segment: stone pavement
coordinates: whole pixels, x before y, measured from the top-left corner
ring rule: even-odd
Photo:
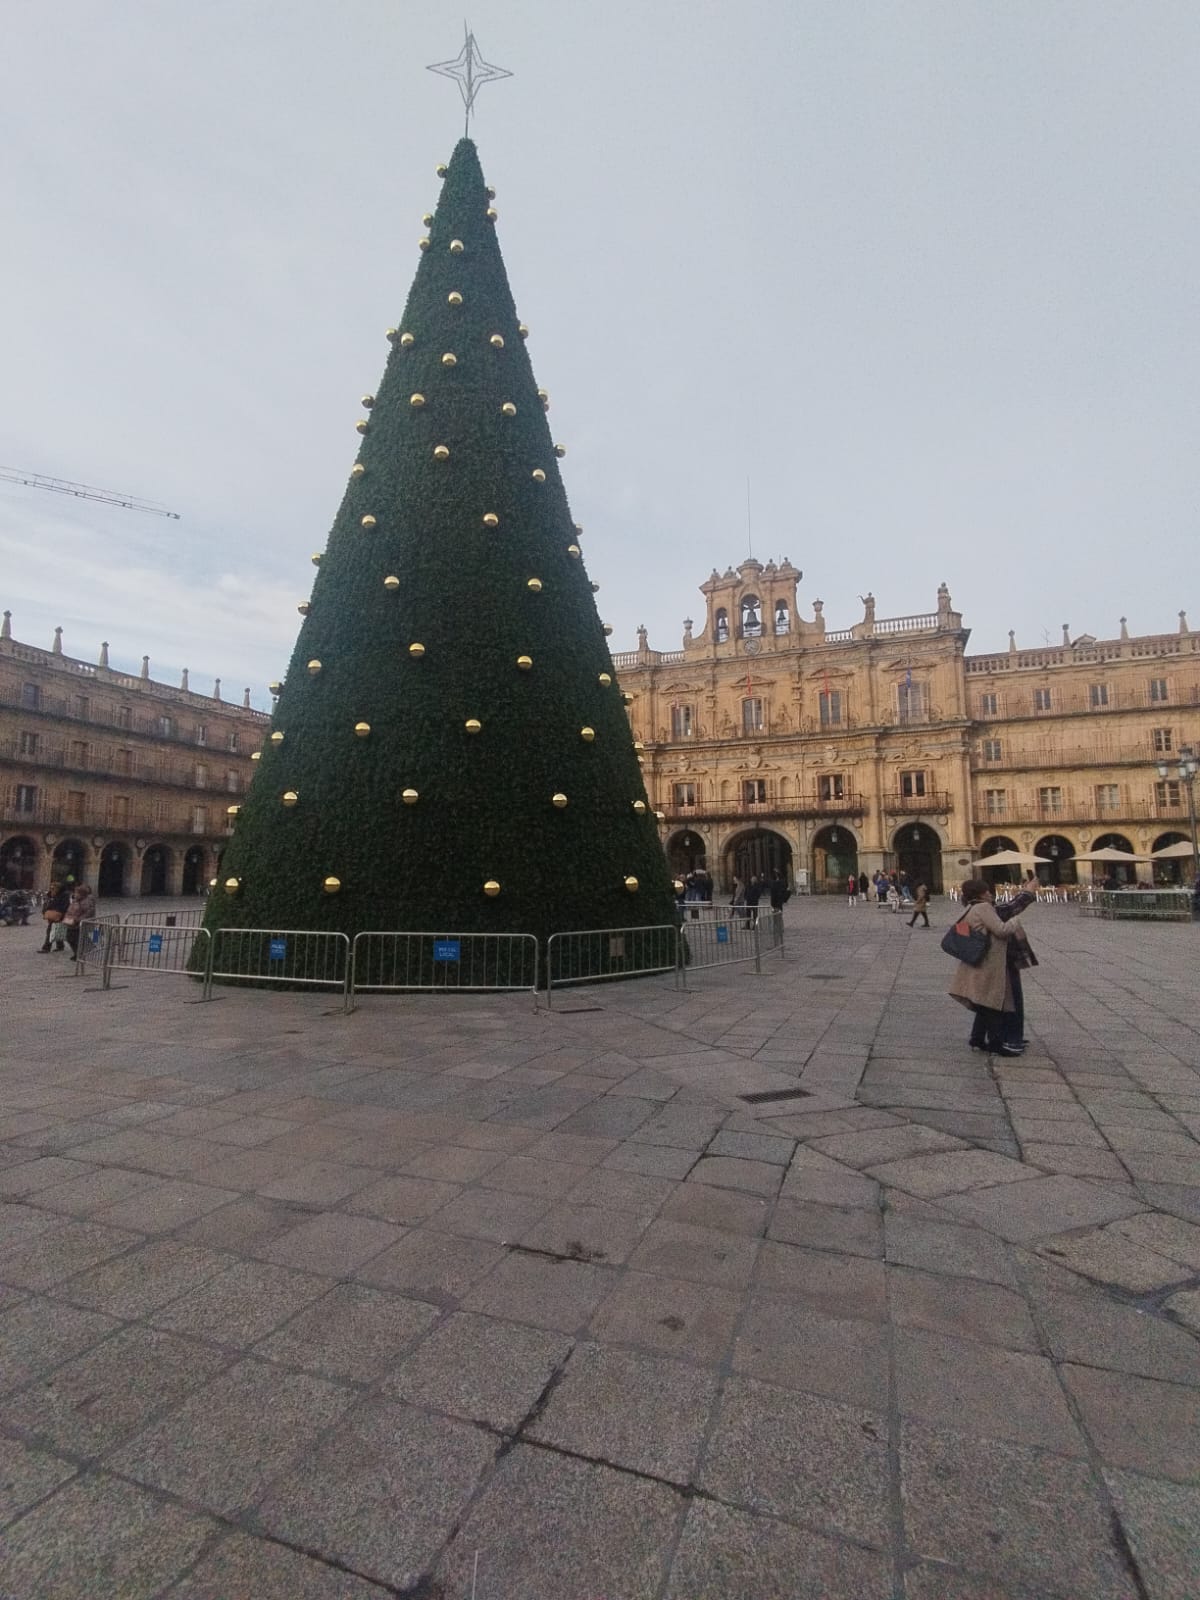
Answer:
[[[1200,1022],[1194,999],[1200,927],[1092,923],[1047,906],[1027,918],[1042,963],[1029,982],[1030,1052],[1009,1062],[969,1053],[937,935],[869,907],[792,901],[785,959],[765,972],[698,973],[686,995],[657,980],[576,992],[563,1012],[534,1012],[527,998],[368,999],[347,1019],[320,995],[227,991],[203,1006],[187,981],[136,976],[108,994],[36,950],[35,931],[0,930],[0,1595],[17,1600],[369,1600],[1037,1600],[1194,1600],[1200,1593]]]

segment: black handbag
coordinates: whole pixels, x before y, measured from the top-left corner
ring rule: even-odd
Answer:
[[[972,967],[981,965],[987,954],[990,942],[988,932],[981,928],[972,929],[964,918],[948,928],[941,942],[941,949],[956,959]]]

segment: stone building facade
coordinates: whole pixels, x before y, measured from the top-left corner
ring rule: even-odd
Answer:
[[[841,892],[849,876],[894,867],[940,891],[986,853],[1009,847],[1046,856],[1039,873],[1047,882],[1091,881],[1092,867],[1074,858],[1108,845],[1140,855],[1191,837],[1187,786],[1156,769],[1200,745],[1200,639],[1181,612],[1176,633],[1101,640],[1085,635],[1045,648],[978,655],[967,654],[968,633],[944,583],[929,614],[880,619],[873,595],[863,596],[863,617],[848,629],[828,629],[819,599],[808,618],[799,615],[796,592],[802,574],[789,563],[747,561],[704,582],[705,618],[698,634],[687,620],[681,650],[656,652],[640,629],[638,649],[614,657],[668,853],[679,872],[704,862],[723,890],[738,876],[779,868],[801,889]],[[1099,867],[1094,876],[1191,877],[1190,860]]]
[[[104,896],[199,894],[216,869],[218,854],[232,821],[228,813],[248,784],[270,718],[250,708],[248,688],[240,705],[222,700],[219,679],[211,696],[192,692],[185,678],[179,687],[153,681],[146,657],[139,677],[110,670],[106,643],[96,665],[63,654],[61,629],[56,629],[52,649],[42,649],[13,640],[9,612],[0,627],[0,885],[42,891],[54,878],[88,882]]]

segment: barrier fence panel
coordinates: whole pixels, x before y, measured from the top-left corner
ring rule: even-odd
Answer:
[[[680,957],[685,987],[687,972],[754,961],[756,972],[762,972],[761,961],[764,954],[783,953],[783,913],[767,907],[739,907],[717,908],[696,920],[685,920],[680,931]]]
[[[85,976],[88,962],[102,963],[106,940],[110,930],[120,925],[119,916],[108,914],[91,919],[86,919],[79,924],[79,938],[75,957],[74,976]]]
[[[1192,918],[1191,897],[1187,890],[1133,890],[1103,891],[1098,895],[1101,917],[1111,920],[1169,920],[1190,922]]]
[[[553,1005],[553,990],[567,985],[675,971],[676,987],[679,983],[679,929],[672,925],[593,930],[553,934],[546,942],[545,979],[548,1008]]]
[[[197,928],[202,924],[204,913],[204,906],[184,910],[165,914],[161,912],[148,911],[129,913],[122,919],[126,926],[150,925],[174,928]]]
[[[103,950],[102,987],[111,988],[112,973],[117,970],[203,977],[211,954],[211,935],[204,929],[169,927],[163,925],[141,924],[130,927],[113,924],[108,927],[102,942]]]
[[[538,941],[533,934],[476,934],[372,931],[356,935],[353,945],[351,992],[370,992],[529,991],[536,998],[538,983]]]
[[[350,940],[344,932],[224,928],[217,931],[208,962],[205,998],[211,1000],[213,981],[236,982],[241,981],[257,985],[275,983],[289,987],[323,987],[341,990],[343,1009],[349,1012],[351,971]],[[207,930],[189,930],[194,938]]]

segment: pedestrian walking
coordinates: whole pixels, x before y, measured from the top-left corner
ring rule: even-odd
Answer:
[[[991,888],[982,879],[968,879],[962,884],[961,895],[965,910],[957,925],[970,933],[980,931],[987,935],[987,945],[982,959],[974,965],[960,959],[949,990],[950,995],[975,1014],[975,1023],[970,1040],[970,1047],[1005,1056],[1019,1056],[1022,1048],[1009,1043],[1004,1014],[1014,1013],[1015,1005],[1006,956],[1006,944],[1022,930],[1016,916],[1002,919],[993,903]]]
[[[854,874],[850,874],[847,881],[848,903],[849,906],[856,906],[858,902],[858,880]]]
[[[912,903],[914,907],[913,914],[909,921],[908,925],[911,929],[915,924],[919,915],[924,919],[923,926],[928,929],[930,925],[927,908],[929,900],[928,887],[923,883],[917,885],[915,897]]]

